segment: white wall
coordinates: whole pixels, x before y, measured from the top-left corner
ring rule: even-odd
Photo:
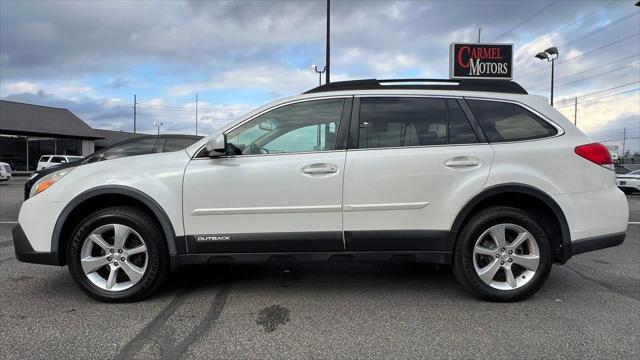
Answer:
[[[82,156],[86,156],[91,154],[95,151],[94,148],[95,141],[93,140],[82,140],[82,150],[81,154]]]

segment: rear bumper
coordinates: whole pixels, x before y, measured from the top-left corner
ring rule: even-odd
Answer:
[[[21,262],[41,264],[52,265],[61,265],[58,252],[40,252],[34,251],[28,239],[21,226],[17,225],[12,229],[12,233],[16,258]]]
[[[617,246],[623,243],[627,232],[622,232],[620,233],[612,234],[594,237],[573,241],[572,240],[571,247],[571,251],[572,255],[576,255],[601,249]]]

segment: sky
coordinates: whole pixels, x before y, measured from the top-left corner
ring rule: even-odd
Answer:
[[[325,66],[325,1],[20,1],[0,0],[0,95],[1,99],[68,108],[95,128],[133,131],[133,95],[137,96],[138,132],[155,133],[154,122],[162,123],[162,133],[195,133],[195,97],[198,93],[199,134],[207,134],[256,107],[279,98],[295,95],[318,85],[318,78],[310,65]],[[514,43],[514,79],[531,93],[549,97],[550,65],[533,56],[551,45],[560,48],[556,67],[555,107],[573,121],[574,117],[574,98],[578,97],[577,126],[595,140],[621,146],[626,127],[626,148],[640,152],[640,7],[633,5],[637,0],[603,1],[331,1],[331,81],[367,78],[449,78],[449,45],[453,42],[476,42],[480,28],[482,42]]]

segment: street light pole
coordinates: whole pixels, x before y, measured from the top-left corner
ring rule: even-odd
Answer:
[[[554,92],[554,68],[555,58],[551,60],[551,89],[550,93],[551,93],[550,101],[550,105],[553,106]]]
[[[559,57],[558,49],[555,47],[551,47],[542,52],[540,52],[534,56],[541,60],[546,60],[551,63],[551,78],[550,105],[553,106],[554,90],[554,64],[555,60]]]
[[[318,70],[318,66],[316,65],[312,65],[312,69],[318,74],[319,78],[319,85],[317,86],[321,86],[322,84],[321,78],[323,73],[327,72],[327,68],[326,66],[322,69],[324,70]]]
[[[155,122],[153,124],[157,129],[157,135],[159,135],[160,131],[160,127],[165,124],[162,122],[159,123]]]
[[[330,82],[330,0],[327,0],[327,4],[326,25],[327,26],[326,31],[326,53],[325,68],[326,74],[325,79],[327,84],[331,83]]]

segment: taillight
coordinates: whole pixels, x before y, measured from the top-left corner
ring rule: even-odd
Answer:
[[[596,164],[613,170],[613,161],[609,149],[604,145],[600,143],[592,143],[590,144],[583,145],[575,147],[575,153],[580,156]]]

